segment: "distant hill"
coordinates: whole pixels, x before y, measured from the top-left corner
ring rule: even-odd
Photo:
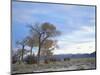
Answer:
[[[92,57],[96,57],[96,51],[92,53],[89,55]]]
[[[57,55],[53,55],[52,58],[58,59],[71,58],[85,58],[96,57],[96,52],[94,52],[90,54],[63,54]]]

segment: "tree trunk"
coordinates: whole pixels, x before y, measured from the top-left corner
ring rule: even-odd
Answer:
[[[39,66],[40,61],[40,57],[41,45],[41,34],[39,37],[39,47],[37,57],[37,63]]]
[[[31,50],[30,55],[32,55],[32,48],[34,47],[31,47]]]
[[[24,51],[24,44],[22,47],[22,59],[21,59],[23,63],[23,59]]]
[[[39,47],[38,55],[37,64],[41,63],[40,62],[40,53],[41,47]]]

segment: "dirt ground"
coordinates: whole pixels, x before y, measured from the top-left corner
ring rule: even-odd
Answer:
[[[19,73],[34,72],[39,72],[52,71],[56,71],[67,70],[65,71],[70,70],[78,70],[91,69],[95,69],[96,67],[96,65],[95,58],[74,58],[76,59],[72,59],[69,61],[65,61],[61,62],[63,61],[59,62],[58,61],[56,62],[51,62],[47,64],[42,63],[38,65],[36,64],[30,64],[32,65],[26,64],[19,64],[17,63],[12,65],[12,73]]]

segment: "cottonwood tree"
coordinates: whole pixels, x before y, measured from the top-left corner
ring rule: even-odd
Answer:
[[[47,39],[50,39],[58,35],[60,35],[60,33],[53,24],[47,23],[48,22],[41,24],[36,23],[35,25],[31,25],[27,26],[30,28],[31,35],[35,35],[36,39],[36,42],[34,43],[36,43],[38,47],[38,50],[37,57],[38,55],[37,62],[39,65],[40,57],[40,53],[42,46]]]
[[[21,49],[19,49],[19,53],[21,56],[21,60],[23,63],[23,57],[25,52],[25,48],[27,40],[28,39],[24,39],[21,41],[17,41],[16,44],[21,46]]]
[[[27,39],[27,45],[30,46],[30,55],[32,55],[32,50],[34,46],[35,41],[34,36],[28,36]]]
[[[52,56],[53,54],[52,50],[53,51],[56,47],[57,45],[57,41],[56,40],[52,40],[48,39],[47,41],[46,39],[42,46],[41,53],[42,56]]]
[[[43,43],[40,54],[41,56],[45,57],[45,61],[43,62],[48,63],[49,63],[50,60],[53,54],[53,50],[56,48],[57,42],[58,41],[54,40],[48,39],[50,40],[47,40]]]
[[[21,61],[23,61],[23,56],[29,52],[28,50],[24,49],[24,51],[22,51],[22,49],[19,48],[19,49],[17,49],[16,54],[18,58],[17,60],[19,62],[20,65]],[[23,53],[22,53],[23,52]],[[23,54],[23,55],[22,55]]]

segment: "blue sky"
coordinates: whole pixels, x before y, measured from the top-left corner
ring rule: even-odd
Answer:
[[[16,46],[15,44],[17,40],[20,40],[27,36],[29,33],[29,31],[27,27],[26,28],[27,24],[33,24],[38,22],[39,23],[50,22],[48,23],[54,24],[57,28],[57,29],[61,31],[61,36],[55,38],[59,40],[58,41],[59,49],[55,49],[54,52],[54,54],[75,53],[90,53],[94,51],[95,51],[95,7],[93,6],[86,6],[68,5],[50,4],[41,3],[37,3],[19,2],[14,2],[13,0],[12,5],[12,40],[13,48],[16,48]],[[33,49],[34,53],[35,52],[37,51]]]

